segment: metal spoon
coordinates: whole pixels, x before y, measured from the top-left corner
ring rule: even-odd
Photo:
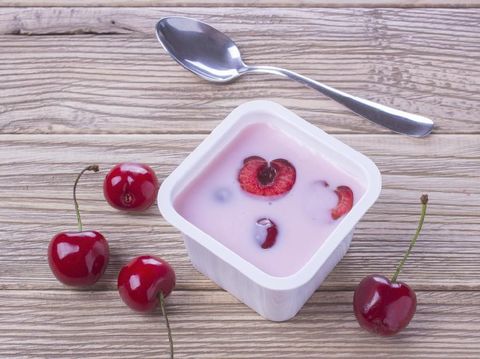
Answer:
[[[248,73],[268,73],[282,76],[299,82],[320,92],[345,106],[362,117],[396,132],[417,137],[427,136],[433,129],[433,121],[425,117],[405,112],[345,93],[296,73],[285,69],[268,66],[247,66],[242,60],[238,47],[228,36],[205,23],[187,17],[167,17],[160,20],[155,27],[158,39],[164,48],[177,62],[188,70],[206,80],[219,83],[228,82]]]

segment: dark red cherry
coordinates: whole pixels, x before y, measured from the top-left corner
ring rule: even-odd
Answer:
[[[384,276],[378,275],[371,275],[364,278],[360,283],[355,291],[353,304],[355,315],[361,327],[367,330],[380,335],[387,336],[394,335],[406,327],[412,319],[416,309],[416,297],[415,293],[407,284],[400,282],[392,282]]]
[[[276,159],[270,162],[270,163],[263,158],[258,156],[252,156],[245,159],[243,165],[238,174],[238,181],[243,190],[252,194],[262,196],[275,196],[284,194],[290,191],[296,180],[296,171],[294,166],[288,161],[284,159]]]
[[[154,256],[145,255],[136,258],[121,268],[118,277],[118,287],[119,293],[123,301],[132,309],[143,312],[152,311],[158,307],[161,293],[166,298],[174,288],[176,279],[174,270],[166,261]]]
[[[113,207],[120,210],[135,211],[143,211],[150,207],[155,201],[159,186],[158,180],[153,170],[148,165],[137,163],[120,163],[112,168],[105,178],[103,187],[105,199]]]
[[[83,231],[83,227],[76,195],[76,189],[80,178],[84,172],[89,171],[99,172],[98,165],[91,165],[82,170],[75,180],[73,191],[73,196],[79,230],[70,232],[61,232],[54,236],[50,242],[48,249],[48,260],[50,268],[57,279],[64,284],[72,286],[88,286],[96,283],[105,271],[109,260],[109,249],[108,244],[104,236],[100,233],[96,231]]]
[[[122,267],[119,273],[117,283],[120,296],[122,299],[131,309],[142,312],[154,311],[159,306],[165,319],[170,346],[170,358],[173,359],[174,355],[173,340],[165,304],[165,298],[171,293],[175,286],[176,278],[174,270],[167,262],[160,258],[148,255],[143,255],[134,259],[126,265]]]
[[[418,226],[416,231],[404,256],[400,262],[391,280],[381,275],[371,275],[364,278],[359,284],[354,293],[353,306],[354,313],[358,322],[362,328],[374,333],[385,336],[389,336],[394,335],[403,329],[409,324],[415,313],[417,301],[415,292],[405,283],[397,281],[398,276],[406,260],[410,254],[417,240],[423,225],[428,201],[428,195],[421,195],[422,210]]]
[[[109,260],[109,249],[108,244],[104,236],[98,232],[94,231],[84,231],[80,232],[61,232],[54,236],[50,243],[48,250],[48,259],[51,270],[57,279],[64,284],[72,286],[88,286],[92,285],[98,281],[105,271]]]

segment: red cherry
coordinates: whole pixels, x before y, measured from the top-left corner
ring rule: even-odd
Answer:
[[[384,276],[378,275],[373,275],[365,277],[360,283],[356,289],[354,294],[353,307],[355,315],[360,326],[371,332],[381,335],[386,336],[394,335],[406,327],[410,322],[413,317],[416,310],[416,296],[414,291],[406,284],[402,282],[397,282],[397,278],[406,260],[410,254],[414,246],[422,228],[425,216],[428,199],[428,195],[422,195],[421,200],[422,206],[422,210],[418,226],[415,234],[410,243],[410,245],[398,266],[393,276],[391,281]]]
[[[243,166],[239,171],[238,178],[241,188],[245,191],[255,195],[266,196],[274,196],[281,195],[291,190],[296,180],[296,171],[294,166],[288,161],[284,159],[276,159],[268,163],[264,158],[257,156],[252,156],[245,159]]]
[[[271,220],[267,218],[262,218],[256,222],[255,238],[262,248],[265,249],[271,248],[275,244],[277,235],[278,235],[278,230],[276,224]]]
[[[175,272],[168,262],[154,256],[144,255],[134,259],[126,265],[122,267],[119,273],[117,282],[119,293],[123,301],[131,308],[137,311],[144,312],[152,311],[159,306],[165,319],[170,345],[170,358],[173,359],[174,355],[172,336],[165,305],[165,299],[172,291],[175,286],[176,279]]]
[[[147,165],[136,163],[120,163],[112,168],[105,178],[103,187],[105,199],[113,207],[120,210],[137,211],[143,211],[150,207],[155,201],[157,193],[159,187],[159,183],[154,171]]]
[[[175,273],[171,266],[165,261],[156,257],[145,255],[136,258],[121,268],[118,277],[118,290],[123,301],[132,309],[143,312],[151,311],[157,308],[159,304],[159,298],[160,292],[165,297],[169,296],[175,285]]]
[[[61,232],[54,236],[50,243],[48,250],[48,257],[50,268],[57,279],[64,284],[72,286],[87,286],[92,285],[98,281],[105,271],[109,260],[109,249],[108,244],[104,236],[98,232],[94,231],[84,231],[80,232]]]
[[[413,317],[416,309],[416,297],[415,293],[407,284],[400,282],[392,283],[389,279],[384,276],[378,275],[371,275],[364,278],[360,283],[355,291],[353,304],[356,317],[361,327],[379,335],[388,336],[396,334],[407,326]]]
[[[98,165],[91,165],[82,170],[75,180],[73,191],[73,196],[79,231],[75,232],[63,232],[59,233],[52,238],[48,248],[48,261],[51,269],[56,278],[62,283],[73,286],[87,286],[92,285],[98,281],[105,271],[109,260],[109,249],[108,244],[104,236],[96,231],[82,231],[83,228],[76,196],[76,189],[80,178],[84,172],[89,171],[99,172]]]
[[[354,198],[353,191],[347,186],[340,186],[336,188],[335,192],[338,198],[338,202],[335,208],[331,210],[331,215],[334,220],[336,220],[347,213],[351,210],[353,206]]]

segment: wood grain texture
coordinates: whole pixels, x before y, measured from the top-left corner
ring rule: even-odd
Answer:
[[[480,347],[478,336],[480,329],[480,292],[418,292],[418,310],[409,328],[398,336],[391,338],[378,338],[359,329],[351,311],[352,292],[322,292],[314,294],[295,319],[282,323],[268,322],[224,292],[210,291],[187,292],[177,291],[169,299],[167,308],[169,312],[176,350],[176,358],[208,359],[219,358],[399,358],[478,358]],[[53,358],[78,357],[80,351],[83,357],[95,359],[124,358],[167,358],[167,339],[161,315],[138,315],[122,304],[116,292],[48,291],[0,291],[0,321],[5,324],[0,329],[0,357],[5,358]]]
[[[122,304],[114,287],[119,267],[134,256],[146,253],[162,255],[174,265],[178,278],[177,290],[170,296],[168,305],[178,359],[243,358],[480,358],[480,238],[480,69],[480,0],[409,0],[303,0],[299,1],[151,0],[8,0],[0,2],[0,291],[0,359],[61,358],[167,358],[167,338],[161,316],[135,314]],[[191,268],[179,233],[161,218],[155,207],[139,215],[119,213],[105,203],[101,188],[104,173],[119,161],[139,161],[151,164],[163,180],[227,113],[242,102],[259,98],[274,99],[373,159],[383,174],[383,190],[380,198],[357,226],[351,249],[294,320],[284,323],[267,322]],[[312,91],[294,83],[266,76],[248,77],[226,87],[203,83],[171,61],[155,40],[152,29],[158,18],[169,15],[193,16],[208,22],[234,37],[249,63],[268,64],[287,67],[362,97],[432,117],[437,125],[434,135],[422,140],[389,134]],[[392,272],[415,229],[419,210],[418,197],[421,192],[429,192],[430,204],[424,230],[401,276],[418,292],[418,310],[410,327],[396,338],[379,338],[360,331],[351,310],[352,290],[365,274]],[[103,172],[83,176],[78,193],[85,226],[102,231],[111,243],[111,261],[105,276],[89,291],[69,290],[54,280],[46,261],[46,249],[52,234],[76,227],[70,190],[76,174],[84,165],[99,162]],[[472,9],[445,9],[441,7],[463,7]]]
[[[480,0],[368,0],[301,0],[297,1],[285,0],[264,0],[260,1],[248,0],[234,0],[230,1],[226,0],[120,0],[44,0],[40,1],[36,0],[4,0],[0,5],[6,7],[101,7],[148,7],[153,6],[186,7],[190,6],[201,7],[288,7],[326,7],[337,8],[344,7],[383,8],[388,7],[399,8],[424,7],[433,8],[437,7],[454,8],[469,8],[480,7]]]
[[[104,202],[101,186],[104,174],[115,163],[123,161],[142,161],[152,165],[162,181],[205,136],[185,135],[68,135],[64,136],[44,135],[0,135],[0,225],[2,226],[0,260],[1,289],[58,289],[59,285],[52,276],[46,262],[45,253],[49,240],[55,232],[76,227],[71,196],[71,186],[78,170],[91,163],[100,163],[102,175],[90,174],[83,177],[79,193],[85,226],[102,231],[111,240],[112,260],[106,275],[96,289],[114,289],[115,276],[121,265],[134,256],[146,253],[157,253],[172,262],[178,273],[178,287],[182,289],[217,289],[215,285],[195,271],[189,263],[180,234],[162,219],[155,207],[144,214],[128,215],[116,212]],[[423,192],[429,192],[431,202],[423,234],[402,276],[418,289],[457,289],[480,290],[480,273],[477,269],[480,258],[480,243],[477,238],[480,227],[480,172],[476,171],[480,157],[480,135],[436,135],[422,140],[390,135],[338,135],[340,139],[373,159],[383,173],[383,190],[380,198],[360,223],[348,254],[321,288],[330,290],[353,289],[360,279],[368,273],[392,273],[395,265],[407,246],[416,226],[419,212],[418,196]],[[14,256],[22,262],[23,271],[16,270],[18,263],[10,259]]]
[[[310,121],[333,133],[387,133],[383,129],[364,120],[314,91],[292,82],[265,75],[253,75],[227,86],[208,84],[196,78],[172,61],[159,46],[152,32],[155,21],[166,15],[196,16],[225,31],[237,40],[248,63],[268,64],[286,67],[354,94],[408,111],[427,115],[436,121],[436,133],[480,133],[480,71],[477,64],[480,60],[480,10],[414,9],[307,9],[127,8],[27,9],[0,9],[0,45],[2,82],[0,86],[0,133],[207,133],[234,107],[247,100],[262,98],[273,99],[294,110]]]

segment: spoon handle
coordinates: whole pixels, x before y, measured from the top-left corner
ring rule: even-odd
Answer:
[[[395,132],[404,134],[415,137],[423,137],[429,134],[433,128],[433,121],[425,117],[418,115],[405,112],[361,98],[353,96],[291,71],[281,68],[266,66],[247,66],[242,74],[251,72],[256,73],[266,73],[279,75],[296,81],[314,89],[340,103],[359,115],[375,123],[383,126]]]

